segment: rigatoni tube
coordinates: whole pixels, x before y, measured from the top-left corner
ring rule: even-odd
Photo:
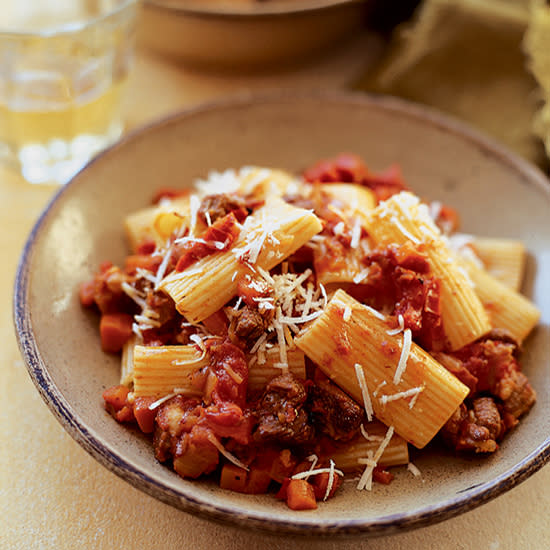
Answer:
[[[489,318],[481,302],[477,296],[464,268],[457,259],[457,255],[447,246],[438,229],[433,222],[425,205],[420,204],[419,199],[410,193],[402,192],[381,203],[372,211],[369,229],[369,233],[377,245],[385,246],[392,245],[402,245],[410,241],[416,244],[419,250],[427,256],[433,275],[440,281],[441,297],[441,315],[446,336],[453,351],[474,341],[491,330],[491,326]]]
[[[468,394],[468,388],[416,344],[409,342],[409,352],[404,351],[405,334],[387,334],[391,327],[377,312],[355,300],[342,290],[338,290],[329,302],[322,315],[312,322],[294,342],[329,378],[361,404],[365,400],[356,371],[356,364],[362,369],[375,416],[385,424],[394,427],[396,433],[417,447],[422,448],[433,438]],[[396,370],[404,365],[396,383]]]

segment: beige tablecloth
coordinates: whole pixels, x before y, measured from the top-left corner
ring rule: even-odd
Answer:
[[[11,317],[12,285],[18,257],[33,223],[53,193],[53,188],[33,187],[0,167],[0,248],[4,262],[0,274],[0,287],[3,307],[0,316],[0,549],[111,549],[156,550],[173,548],[198,550],[245,549],[364,549],[397,550],[454,549],[521,550],[549,548],[550,532],[547,511],[550,507],[550,469],[546,468],[512,491],[469,513],[434,526],[394,536],[350,541],[291,540],[223,527],[180,512],[138,491],[99,465],[66,434],[42,401],[28,375],[18,350]],[[357,79],[381,51],[381,43],[375,38],[365,35],[330,57],[293,72],[269,77],[244,77],[234,79],[185,71],[140,52],[131,79],[125,111],[129,129],[180,108],[230,92],[260,89],[276,86],[341,87]]]

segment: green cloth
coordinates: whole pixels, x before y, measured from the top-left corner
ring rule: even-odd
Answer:
[[[466,121],[510,147],[523,156],[545,167],[548,161],[540,137],[544,133],[543,116],[537,113],[541,106],[541,81],[531,57],[533,48],[524,48],[524,36],[536,17],[534,3],[510,0],[424,0],[411,20],[398,27],[392,37],[388,54],[377,68],[358,83],[360,89],[399,96],[432,106]],[[531,41],[538,44],[546,58],[550,52],[550,47],[543,48],[544,32],[539,32]],[[548,58],[544,69],[539,61],[536,65],[549,81]],[[543,0],[537,0],[539,10],[549,11]],[[535,118],[538,133],[534,130]],[[544,115],[550,119],[550,111]]]

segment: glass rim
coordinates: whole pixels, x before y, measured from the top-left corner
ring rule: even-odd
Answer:
[[[104,13],[79,21],[62,23],[58,25],[49,25],[43,29],[27,30],[10,29],[0,26],[0,37],[27,38],[51,38],[60,35],[70,34],[81,31],[94,26],[112,18],[123,12],[130,7],[139,4],[143,0],[120,0],[120,3]]]

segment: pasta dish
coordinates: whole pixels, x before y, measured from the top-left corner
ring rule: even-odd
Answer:
[[[459,232],[459,216],[452,207],[416,196],[406,184],[397,165],[375,173],[356,155],[344,154],[311,165],[299,176],[271,168],[249,167],[212,173],[189,189],[160,189],[149,206],[128,215],[123,222],[131,251],[121,267],[105,261],[94,276],[80,286],[80,303],[98,311],[101,346],[106,353],[121,354],[120,384],[103,391],[105,406],[118,422],[136,426],[151,437],[155,457],[184,478],[212,477],[225,489],[252,494],[272,492],[294,510],[312,509],[335,494],[346,476],[360,490],[371,490],[374,483],[391,483],[393,467],[404,465],[415,477],[422,474],[409,458],[409,446],[421,449],[436,439],[456,453],[492,454],[537,398],[520,365],[521,346],[541,315],[535,305],[519,293],[526,253],[523,243],[510,239],[470,236]]]

